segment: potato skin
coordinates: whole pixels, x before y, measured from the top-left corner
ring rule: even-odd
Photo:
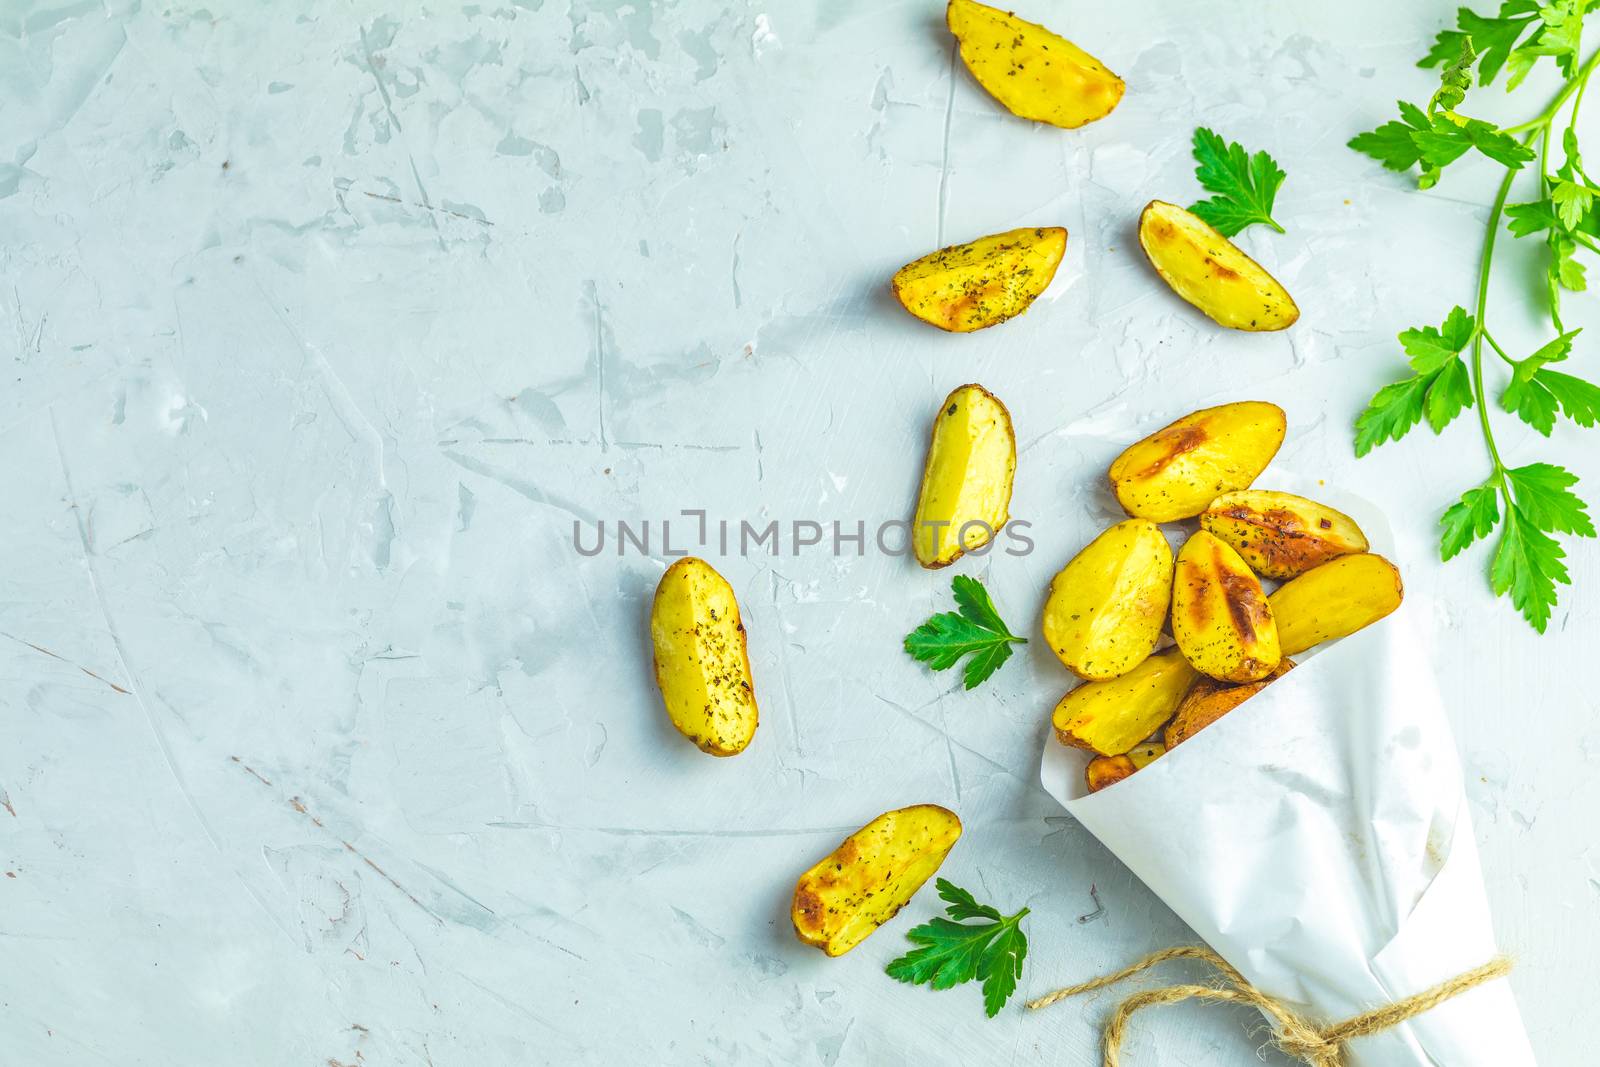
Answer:
[[[1097,756],[1086,765],[1086,782],[1089,793],[1096,792],[1130,776],[1164,754],[1167,747],[1160,742],[1147,742],[1131,750],[1126,755],[1110,756]]]
[[[1067,693],[1053,710],[1052,723],[1060,743],[1110,756],[1125,754],[1154,733],[1171,716],[1198,674],[1176,647],[1152,654],[1130,672],[1110,680],[1084,683]]]
[[[1364,553],[1340,557],[1317,567],[1284,584],[1271,595],[1270,602],[1279,627],[1279,639],[1284,655],[1297,654],[1323,642],[1347,636],[1392,613],[1403,601],[1403,584],[1397,567],[1377,554]]]
[[[1284,659],[1268,677],[1256,682],[1233,686],[1210,678],[1201,678],[1188,693],[1164,731],[1165,746],[1169,751],[1238,706],[1294,667],[1292,660]]]
[[[892,288],[901,305],[914,316],[948,332],[971,332],[999,324],[1024,312],[1050,284],[1064,256],[1068,234],[1062,227],[1019,228],[941,249],[908,263],[893,275]]]
[[[1115,496],[1128,514],[1161,523],[1197,516],[1221,494],[1250,487],[1280,449],[1286,430],[1286,415],[1277,405],[1260,401],[1242,401],[1201,409],[1183,417],[1125,449],[1112,463],[1108,473]]]
[[[828,956],[838,956],[850,950],[896,914],[937,870],[963,830],[956,814],[938,805],[918,805],[883,813],[847,838],[830,854],[807,871],[797,881],[790,915],[799,940],[822,949]]]
[[[669,718],[677,729],[707,753],[718,756],[735,756],[748,746],[757,728],[758,715],[746,645],[746,634],[732,588],[711,565],[696,557],[683,557],[668,568],[658,585],[650,613],[655,672]]]
[[[1301,496],[1272,490],[1239,490],[1218,496],[1200,516],[1200,527],[1232,546],[1258,575],[1280,580],[1292,578],[1339,556],[1364,552],[1369,548],[1367,538],[1353,519],[1341,512]]]
[[[1269,273],[1213,227],[1183,208],[1155,199],[1147,205],[1140,217],[1139,241],[1151,265],[1178,295],[1224,327],[1250,332],[1283,330],[1298,320],[1299,311],[1288,291]]]
[[[1142,662],[1155,648],[1169,609],[1173,576],[1173,554],[1159,528],[1148,520],[1130,519],[1109,528],[1076,555],[1052,580],[1041,624],[1046,641],[1068,669],[1085,680],[1105,680],[1124,674]]]
[[[1218,680],[1237,683],[1260,680],[1276,668],[1281,660],[1280,642],[1272,608],[1258,580],[1235,551],[1218,538],[1202,530],[1192,534],[1180,551],[1176,562],[1172,608],[1172,631],[1177,645],[1195,669]]]
[[[1094,57],[1046,28],[973,0],[949,0],[946,24],[958,41],[961,58],[975,80],[1011,112],[1021,117],[1065,128],[1075,128],[1104,117],[1117,106],[1125,90],[1124,82]]]
[[[966,552],[981,548],[1007,523],[1016,461],[1015,436],[1009,412],[1003,403],[981,386],[968,383],[949,393],[935,418],[911,534],[914,555],[923,567],[934,569],[946,566]]]

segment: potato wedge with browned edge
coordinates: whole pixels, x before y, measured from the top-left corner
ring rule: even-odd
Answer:
[[[1243,331],[1273,331],[1285,329],[1298,319],[1299,309],[1286,289],[1255,261],[1199,217],[1174,204],[1153,199],[1140,216],[1139,241],[1154,269],[1179,296],[1221,325]]]
[[[711,565],[696,557],[683,557],[667,569],[658,586],[650,612],[655,671],[669,717],[676,728],[708,754],[732,757],[747,748],[757,727],[758,715],[746,645],[746,634],[732,587]]]
[[[911,533],[914,554],[921,565],[928,568],[944,567],[966,552],[982,548],[1007,523],[1016,461],[1016,443],[1010,415],[1003,403],[978,384],[968,384],[951,391],[935,419]]]
[[[1249,487],[1272,460],[1284,440],[1287,417],[1278,405],[1259,401],[1243,401],[1202,409],[1185,416],[1125,449],[1112,463],[1108,474],[1116,497],[1128,514],[1156,522],[1168,522],[1196,516],[1221,494]]]
[[[1279,642],[1284,655],[1297,654],[1323,642],[1347,636],[1392,613],[1403,600],[1403,584],[1398,570],[1387,559],[1374,554],[1364,553],[1339,557],[1302,574],[1277,589],[1268,600],[1278,624]]]
[[[1284,659],[1268,677],[1259,681],[1238,685],[1220,682],[1210,678],[1202,678],[1191,688],[1164,731],[1165,746],[1170,750],[1238,706],[1294,667],[1292,660]]]
[[[795,888],[791,916],[799,940],[822,949],[828,956],[838,956],[849,951],[896,914],[937,870],[962,832],[961,823],[956,814],[938,805],[918,805],[884,813],[845,839],[839,847],[800,877]]]
[[[949,332],[971,332],[998,324],[1023,313],[1050,284],[1064,255],[1068,233],[1061,226],[1017,229],[937,250],[902,267],[892,278],[892,288],[901,305],[914,316]]]
[[[1172,589],[1173,554],[1158,526],[1142,519],[1130,519],[1110,527],[1076,555],[1052,580],[1041,624],[1046,641],[1068,669],[1086,680],[1106,680],[1133,669],[1154,650],[1166,618]]]
[[[1172,608],[1172,632],[1177,645],[1194,668],[1217,680],[1237,683],[1255,681],[1265,677],[1277,667],[1282,657],[1273,611],[1259,581],[1237,553],[1223,541],[1201,529],[1189,537],[1178,554],[1175,569]]]
[[[1085,771],[1088,792],[1096,792],[1128,777],[1165,753],[1166,747],[1161,742],[1150,742],[1135,747],[1126,754],[1115,756],[1098,756],[1090,760]]]
[[[946,23],[959,44],[960,57],[977,82],[1011,112],[1023,118],[1073,129],[1106,116],[1115,108],[1124,94],[1125,83],[1093,56],[1044,27],[1021,19],[1015,15],[971,0],[949,0]]]
[[[1201,528],[1229,544],[1261,576],[1282,580],[1292,578],[1339,556],[1367,552],[1368,540],[1354,520],[1337,510],[1304,497],[1280,491],[1251,489],[1226,493],[1214,499],[1200,517]]]
[[[1156,732],[1171,715],[1199,675],[1175,646],[1151,655],[1131,671],[1111,680],[1083,683],[1065,695],[1053,711],[1052,722],[1058,739],[1064,744],[1109,756],[1125,754]]]

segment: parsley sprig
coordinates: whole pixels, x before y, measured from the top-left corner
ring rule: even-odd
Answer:
[[[1500,534],[1487,571],[1495,595],[1507,595],[1535,631],[1544,633],[1558,599],[1557,586],[1571,583],[1558,535],[1593,537],[1597,534],[1586,503],[1572,490],[1579,479],[1560,465],[1543,462],[1511,467],[1502,456],[1494,434],[1483,356],[1486,345],[1505,365],[1497,405],[1548,438],[1561,416],[1584,428],[1600,423],[1600,385],[1552,367],[1571,358],[1579,331],[1566,329],[1562,317],[1562,294],[1586,289],[1586,266],[1576,258],[1579,251],[1600,253],[1600,188],[1584,170],[1576,128],[1588,82],[1600,61],[1600,49],[1579,65],[1582,28],[1589,0],[1504,0],[1493,18],[1460,8],[1456,28],[1442,31],[1419,67],[1442,67],[1440,85],[1425,107],[1399,102],[1400,118],[1354,138],[1349,146],[1400,172],[1418,168],[1420,189],[1436,185],[1444,169],[1473,150],[1506,168],[1491,206],[1479,263],[1475,310],[1453,307],[1441,325],[1407,329],[1398,337],[1412,374],[1379,389],[1355,423],[1355,451],[1359,457],[1386,442],[1399,440],[1424,419],[1438,435],[1465,409],[1475,408],[1491,468],[1485,480],[1464,493],[1441,517],[1440,557],[1448,561],[1476,542]],[[1555,337],[1519,359],[1494,337],[1485,318],[1495,243],[1503,221],[1515,238],[1539,236],[1545,244],[1542,294]],[[1503,71],[1508,92],[1548,57],[1566,82],[1547,107],[1527,122],[1502,127],[1461,113],[1476,72],[1478,86],[1489,86]],[[1537,159],[1536,199],[1507,204],[1519,173]],[[1559,166],[1553,143],[1561,130]]]
[[[966,576],[955,576],[951,587],[960,613],[940,613],[931,617],[904,639],[904,648],[914,659],[928,663],[933,670],[944,670],[953,666],[964,656],[971,655],[964,668],[965,689],[973,689],[996,671],[1012,654],[1012,645],[1026,643],[1025,639],[1014,635],[1000,617],[986,589],[976,579]]]
[[[1263,223],[1283,234],[1284,229],[1271,215],[1276,193],[1287,175],[1264,150],[1251,155],[1238,143],[1230,143],[1210,129],[1202,127],[1194,130],[1193,153],[1197,163],[1196,176],[1203,188],[1217,195],[1192,205],[1189,210],[1225,236],[1233,236],[1252,223]]]
[[[987,1017],[994,1017],[1012,994],[1021,975],[1027,951],[1027,939],[1019,923],[1030,911],[1026,907],[1008,917],[992,906],[978,904],[971,893],[940,877],[936,883],[938,895],[947,902],[948,919],[939,917],[906,933],[909,941],[921,946],[887,964],[886,973],[895,979],[912,984],[927,984],[939,991],[973,980],[981,980]]]

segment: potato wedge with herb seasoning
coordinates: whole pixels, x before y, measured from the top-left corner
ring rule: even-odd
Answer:
[[[1089,792],[1096,792],[1130,776],[1165,753],[1166,748],[1161,742],[1149,742],[1135,747],[1126,754],[1115,756],[1098,756],[1090,760],[1086,767],[1085,776]]]
[[[1154,522],[1131,518],[1108,529],[1077,554],[1052,580],[1041,624],[1046,641],[1068,669],[1086,680],[1105,680],[1127,673],[1152,653],[1160,636],[1170,603],[1174,558],[1165,538]]]
[[[891,283],[897,299],[912,315],[948,332],[969,332],[993,326],[1023,313],[1051,282],[1064,255],[1068,235],[1064,227],[1020,228],[937,250],[908,264],[895,273]]]
[[[928,568],[944,567],[966,552],[983,548],[1007,522],[1016,460],[1016,441],[1009,413],[1001,401],[977,384],[956,387],[946,398],[935,420],[911,533],[914,554],[921,565]]]
[[[844,840],[839,847],[800,877],[795,888],[791,916],[799,940],[822,949],[828,956],[838,956],[849,951],[897,913],[938,869],[961,833],[962,825],[956,814],[938,805],[918,805],[883,813]]]
[[[1294,667],[1292,660],[1284,659],[1272,673],[1260,681],[1238,685],[1220,682],[1210,678],[1201,678],[1191,689],[1164,730],[1164,739],[1167,750],[1172,749],[1241,704]]]
[[[1044,27],[1021,19],[1015,15],[971,0],[951,0],[947,8],[947,25],[959,43],[960,57],[977,82],[1011,112],[1023,118],[1073,129],[1106,116],[1115,108],[1124,94],[1125,83],[1093,56]]]
[[[1168,522],[1199,515],[1218,495],[1249,487],[1280,449],[1286,430],[1286,415],[1276,404],[1246,400],[1199,410],[1179,419],[1123,451],[1110,466],[1109,475],[1115,496],[1128,514],[1156,522]]]
[[[1131,671],[1111,680],[1083,683],[1065,695],[1053,711],[1052,722],[1058,739],[1064,744],[1108,756],[1123,755],[1156,732],[1171,715],[1199,675],[1176,646],[1151,655]]]
[[[1222,326],[1245,331],[1274,331],[1287,328],[1298,319],[1299,309],[1285,288],[1254,260],[1201,219],[1179,206],[1153,199],[1140,216],[1139,241],[1154,269],[1179,296]]]
[[[683,557],[667,569],[658,586],[650,613],[656,677],[670,718],[676,728],[708,754],[720,756],[735,756],[748,746],[757,727],[758,715],[746,646],[746,634],[732,587],[711,565],[696,557]]]
[[[1193,533],[1180,550],[1176,561],[1172,605],[1172,628],[1176,644],[1196,670],[1220,681],[1240,683],[1261,680],[1277,667],[1282,657],[1273,611],[1259,581],[1236,552],[1224,542],[1203,530]]]
[[[1375,554],[1364,553],[1339,557],[1308,571],[1279,587],[1268,600],[1278,624],[1278,636],[1283,655],[1297,654],[1323,642],[1345,637],[1389,615],[1403,600],[1403,584],[1398,570],[1387,559]]]
[[[1239,490],[1218,496],[1200,516],[1201,528],[1229,544],[1261,576],[1282,580],[1292,578],[1339,556],[1367,552],[1368,540],[1354,520],[1341,512],[1301,496],[1272,490]]]

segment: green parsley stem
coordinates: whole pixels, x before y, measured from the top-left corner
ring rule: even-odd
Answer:
[[[1509,365],[1513,367],[1517,366],[1517,361],[1510,357],[1488,332],[1486,328],[1480,325],[1480,329],[1484,338],[1501,358]]]
[[[1538,129],[1551,123],[1556,115],[1573,93],[1579,90],[1600,62],[1600,50],[1597,50],[1583,65],[1574,79],[1569,82],[1542,113],[1532,120],[1518,125],[1502,128],[1501,132],[1512,135],[1519,134]]]
[[[1494,467],[1490,480],[1506,491],[1505,468],[1494,440],[1486,398],[1482,365],[1482,349],[1486,333],[1483,328],[1487,302],[1491,262],[1502,215],[1516,172],[1508,167],[1491,209],[1480,261],[1480,268],[1477,292],[1476,319],[1478,326],[1472,340],[1472,359],[1471,370],[1476,405],[1484,439]],[[1529,131],[1522,143],[1531,141],[1535,131]]]

